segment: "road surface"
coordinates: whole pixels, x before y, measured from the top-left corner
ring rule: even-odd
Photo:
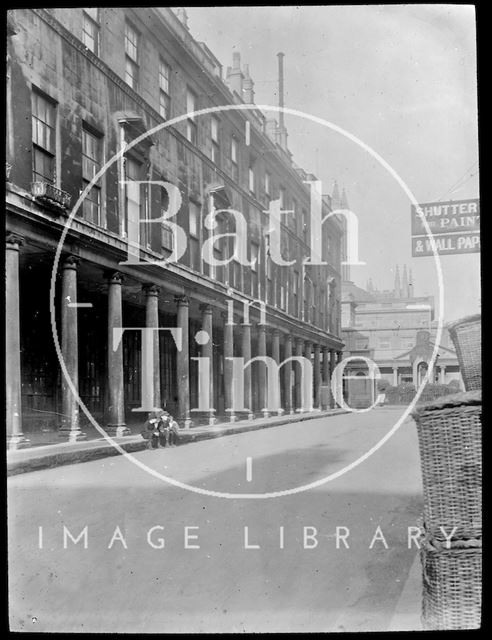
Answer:
[[[408,577],[417,555],[416,545],[407,542],[409,527],[416,527],[422,508],[422,492],[415,424],[408,419],[382,447],[356,468],[316,488],[268,499],[223,498],[172,486],[121,456],[10,477],[8,481],[10,625],[12,630],[72,632],[198,632],[371,631],[399,628],[395,617],[409,588],[413,599],[403,610],[418,627],[419,607],[415,585],[409,585]],[[345,414],[189,444],[175,448],[139,452],[133,457],[155,471],[202,490],[226,493],[258,494],[282,491],[312,483],[346,467],[375,445],[401,415],[403,409],[379,408],[364,414]]]

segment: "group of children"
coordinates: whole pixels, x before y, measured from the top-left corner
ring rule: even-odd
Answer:
[[[160,410],[150,413],[148,418],[141,433],[144,439],[148,440],[148,448],[163,448],[168,446],[175,447],[179,440],[179,428],[177,423],[167,411]]]

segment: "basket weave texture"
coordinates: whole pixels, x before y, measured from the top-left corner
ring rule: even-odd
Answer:
[[[429,630],[475,629],[480,627],[481,618],[482,582],[482,553],[481,542],[476,541],[476,545],[465,548],[459,548],[459,543],[449,549],[435,548],[430,542],[422,548],[420,553],[423,579],[422,619],[424,629]]]
[[[452,539],[480,538],[482,534],[482,457],[481,434],[481,391],[473,391],[443,397],[438,401],[417,408],[412,414],[417,425],[424,495],[424,525],[430,539],[443,540],[452,533]]]
[[[481,341],[481,315],[473,315],[454,322],[447,325],[449,333],[455,347],[463,380],[466,390],[470,390],[481,389],[482,383]]]

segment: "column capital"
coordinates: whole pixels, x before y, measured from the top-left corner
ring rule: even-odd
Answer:
[[[318,343],[312,343],[313,350],[316,352],[320,352],[321,350],[321,345]]]
[[[304,343],[304,339],[299,337],[294,337],[294,339],[293,340],[295,345],[299,346],[303,344]]]
[[[189,306],[189,297],[185,295],[175,295],[174,298],[175,303],[179,306]]]
[[[203,303],[199,305],[199,310],[203,313],[207,314],[209,313],[211,314],[213,310],[212,307],[212,305],[207,303]]]
[[[5,239],[6,244],[6,248],[10,250],[19,250],[20,246],[24,245],[25,242],[23,237],[17,234],[13,233],[7,233]]]
[[[270,328],[271,333],[273,337],[280,337],[281,333],[281,331],[277,328]]]
[[[153,284],[143,284],[142,289],[148,297],[149,296],[158,296],[160,289],[157,285]]]
[[[121,285],[124,279],[124,275],[121,272],[117,271],[106,271],[104,275],[108,281],[109,284],[117,284]]]
[[[255,322],[254,325],[254,326],[257,331],[266,332],[267,325],[263,323],[259,322]]]
[[[69,269],[76,270],[80,261],[80,258],[74,255],[67,255],[63,260],[62,264],[62,268],[65,269]]]

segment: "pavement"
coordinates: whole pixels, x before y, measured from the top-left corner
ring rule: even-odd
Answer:
[[[29,472],[63,465],[80,463],[120,454],[120,449],[129,453],[140,451],[146,448],[147,443],[139,433],[122,437],[93,437],[88,440],[81,440],[77,442],[69,442],[65,441],[16,450],[7,451],[7,475]],[[180,430],[180,445],[207,439],[214,438],[283,425],[289,423],[337,415],[346,411],[337,408],[324,411],[318,411],[249,420],[241,420],[237,422],[218,423],[213,426],[200,426]],[[119,449],[114,446],[113,442],[117,444]]]
[[[186,446],[161,450],[147,450],[8,477],[9,593],[10,628],[14,631],[164,633],[297,632],[420,630],[421,582],[417,548],[408,542],[408,529],[418,525],[423,503],[416,429],[412,420],[406,420],[382,446],[377,446],[403,413],[403,408],[378,408],[366,413],[328,416],[215,438],[191,442]]]

